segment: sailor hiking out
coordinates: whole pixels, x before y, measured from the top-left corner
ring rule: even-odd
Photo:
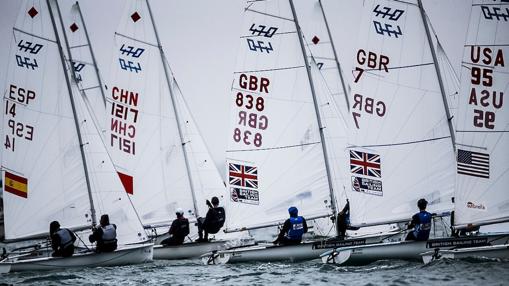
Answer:
[[[184,217],[184,211],[179,207],[176,211],[177,220],[176,218],[172,223],[168,233],[169,233],[170,237],[165,239],[161,242],[162,245],[169,246],[182,245],[185,239],[185,238],[189,233],[189,223],[188,219]]]
[[[73,232],[68,229],[64,228],[60,228],[60,225],[58,221],[52,221],[50,224],[50,235],[53,252],[52,255],[54,257],[71,257],[74,253],[74,243],[76,238]]]
[[[273,243],[281,245],[293,245],[301,243],[303,234],[308,231],[306,220],[302,216],[298,216],[298,209],[292,206],[288,210],[290,218],[285,221],[281,230],[277,238]]]
[[[216,234],[223,226],[225,222],[225,211],[223,207],[219,207],[219,199],[216,197],[212,197],[211,202],[208,200],[206,200],[206,203],[209,208],[205,218],[199,217],[197,222],[199,238],[198,238],[197,242],[208,242],[208,234]]]
[[[109,216],[106,214],[102,214],[100,221],[100,226],[93,229],[93,233],[89,236],[89,240],[91,243],[96,242],[96,252],[112,252],[117,249],[117,238],[116,240],[117,235],[116,230],[117,228],[115,224],[110,224],[109,220]]]
[[[411,240],[424,241],[428,240],[430,234],[431,226],[432,214],[426,211],[427,204],[428,202],[424,199],[420,199],[417,204],[419,208],[420,212],[412,216],[412,220],[408,226],[408,230],[412,228],[415,229],[407,234],[406,240]]]

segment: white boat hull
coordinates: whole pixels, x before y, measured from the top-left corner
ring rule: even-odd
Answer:
[[[461,238],[454,238],[434,239],[426,241],[408,241],[381,243],[361,246],[338,248],[321,254],[322,262],[328,264],[353,265],[365,265],[380,260],[391,260],[395,259],[402,260],[411,260],[418,261],[422,259],[421,254],[429,251],[438,247],[445,249],[451,249],[460,246],[466,247],[469,246],[485,246],[489,244],[495,245],[504,243],[509,238],[509,234],[505,235],[483,235]]]
[[[324,241],[304,242],[297,245],[277,246],[270,244],[257,245],[209,253],[202,255],[202,262],[207,265],[233,263],[254,262],[290,261],[291,262],[318,259],[323,252],[338,246],[349,246],[370,243],[381,240],[379,236],[359,239],[350,239],[338,241]]]
[[[50,270],[74,268],[109,266],[116,266],[136,264],[153,261],[153,244],[143,244],[141,245],[136,245],[126,246],[113,252],[105,253],[96,253],[92,252],[82,253],[78,253],[69,258],[53,257],[44,257],[28,259],[7,259],[1,262],[0,263],[0,271],[5,272],[32,271]]]
[[[226,249],[227,241],[221,240],[219,241],[215,241],[204,243],[186,243],[182,245],[176,246],[166,246],[158,245],[154,246],[154,260],[171,260],[191,258],[197,258],[204,254],[208,252],[216,251]]]
[[[427,264],[433,261],[441,259],[451,259],[474,258],[484,258],[505,260],[509,260],[509,244],[502,244],[504,245],[483,246],[479,247],[463,248],[447,250],[441,250],[437,249],[433,251],[429,251],[422,254],[422,259],[425,264]]]

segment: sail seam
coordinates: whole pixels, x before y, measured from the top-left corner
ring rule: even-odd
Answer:
[[[55,43],[58,43],[54,40],[53,40],[46,38],[30,33],[26,32],[15,27],[13,27],[13,30],[30,36],[44,40]]]
[[[159,48],[159,46],[148,42],[144,41],[131,37],[130,37],[126,35],[120,34],[122,33],[115,32],[115,35],[117,35],[131,40],[146,44],[154,47]]]
[[[234,74],[245,73],[262,72],[272,71],[287,70],[294,69],[303,68],[306,66],[302,65],[300,66],[285,67],[279,68],[268,69],[254,70],[242,71],[234,72]]]
[[[422,140],[405,142],[399,143],[386,144],[368,145],[364,145],[360,146],[354,145],[346,147],[349,148],[347,149],[362,147],[362,148],[379,147],[397,146],[406,145],[415,144],[433,141],[436,141],[446,139],[451,137],[449,136],[442,136],[444,137],[440,137],[427,139]]]
[[[322,142],[318,141],[317,142],[313,142],[301,144],[292,145],[273,147],[266,148],[252,149],[244,149],[230,150],[226,150],[226,152],[237,152],[256,151],[264,151],[269,150],[284,149],[312,145],[320,144]]]
[[[276,18],[289,21],[293,22],[294,20],[292,19],[283,17],[270,14],[254,10],[247,8],[246,11],[250,11],[251,12],[260,14]]]

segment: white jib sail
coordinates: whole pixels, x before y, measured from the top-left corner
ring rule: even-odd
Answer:
[[[425,198],[429,202],[427,211],[434,212],[448,211],[452,208],[451,199],[454,187],[454,153],[448,123],[431,52],[422,18],[416,1],[380,1],[364,1],[363,18],[359,32],[359,42],[356,54],[356,60],[352,69],[354,80],[350,97],[351,129],[351,146],[348,151],[351,184],[347,193],[351,203],[351,220],[354,225],[369,224],[378,224],[409,219],[413,213],[418,211],[416,204],[419,198]]]
[[[314,81],[315,91],[320,109],[320,114],[327,147],[335,195],[337,208],[341,209],[345,202],[344,193],[345,188],[350,185],[348,171],[349,166],[345,165],[347,140],[349,119],[347,99],[345,93],[349,88],[347,83],[343,85],[338,63],[336,61],[332,39],[329,36],[325,13],[319,0],[305,1],[294,1],[308,52],[308,60],[311,65],[312,76]]]
[[[505,1],[480,1],[474,0],[472,6],[469,28],[464,48],[461,77],[461,89],[457,122],[457,186],[455,194],[455,224],[461,227],[470,224],[479,225],[509,220],[509,195],[508,191],[509,179],[509,109],[507,105],[507,98],[509,83],[509,3]]]
[[[224,204],[225,197],[225,185],[213,160],[196,124],[186,100],[175,79],[173,79],[172,84],[177,108],[183,133],[183,140],[187,151],[193,185],[194,185],[195,196],[197,203],[197,212],[199,216],[205,217],[208,207],[205,202],[215,195],[220,199],[220,204]],[[190,192],[188,195],[191,196]]]
[[[230,99],[231,110],[227,153],[228,189],[227,230],[234,231],[245,227],[250,228],[281,222],[288,217],[287,207],[294,206],[299,208],[299,214],[308,217],[324,216],[332,212],[328,207],[330,199],[323,154],[310,86],[295,24],[288,0],[255,2],[247,0],[239,44],[239,52]]]

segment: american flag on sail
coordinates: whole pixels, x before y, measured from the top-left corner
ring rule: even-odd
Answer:
[[[258,188],[258,182],[257,167],[250,166],[233,163],[229,163],[229,182],[231,186],[236,186],[249,188],[256,189]]]
[[[489,178],[489,154],[482,153],[469,151],[458,149],[457,162],[457,169],[459,174],[478,177],[485,178]]]
[[[356,174],[364,175],[379,178],[381,178],[381,164],[380,155],[374,154],[358,151],[350,150],[350,161],[351,173]]]

